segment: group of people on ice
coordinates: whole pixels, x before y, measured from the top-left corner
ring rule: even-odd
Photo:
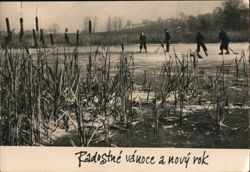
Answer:
[[[230,47],[228,47],[230,40],[225,31],[223,30],[221,30],[218,37],[221,41],[220,47],[220,51],[222,51],[218,54],[221,55],[223,54],[223,50],[226,50],[226,53],[224,54],[230,54],[228,48]],[[205,38],[202,34],[201,32],[197,32],[196,38],[195,38],[197,46],[197,47],[196,51],[199,57],[202,58],[199,54],[201,46],[206,56],[208,56],[207,49],[207,48],[205,45]],[[142,32],[141,32],[139,40],[140,42],[140,53],[142,53],[143,48],[146,54],[147,52],[147,42],[145,34]],[[166,52],[169,52],[169,48],[171,36],[167,28],[164,29],[165,36]]]

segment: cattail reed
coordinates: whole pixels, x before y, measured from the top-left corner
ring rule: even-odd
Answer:
[[[12,32],[10,31],[6,37],[5,35],[4,42],[5,46],[9,46],[12,40]]]
[[[236,75],[235,73],[236,81],[240,80],[239,79],[239,66],[237,58],[235,58],[235,67]]]
[[[8,35],[8,42],[11,43],[12,41],[12,31],[10,31]]]
[[[37,15],[35,18],[36,30],[38,33],[39,29],[39,23]]]
[[[24,35],[23,21],[23,19],[21,16],[20,21],[20,37],[19,38],[21,43],[23,41]]]
[[[7,32],[8,34],[10,32],[10,28],[9,19],[8,18],[4,19],[6,20],[6,24]]]
[[[40,29],[40,40],[45,47],[45,42],[43,29]]]
[[[12,40],[12,33],[10,29],[9,19],[7,18],[4,20],[6,21],[7,35],[5,38],[5,46],[8,46]]]
[[[50,36],[50,40],[52,47],[54,46],[54,42],[53,35],[51,32],[49,35]]]
[[[122,53],[124,53],[124,46],[125,45],[121,44]]]
[[[92,51],[91,53],[92,39],[92,35],[91,37],[92,33],[92,24],[90,19],[89,21],[89,63],[88,67],[89,71],[89,79],[91,79],[91,73],[92,69],[91,71],[92,65],[92,59],[91,55]]]
[[[144,75],[143,79],[144,77],[143,84],[144,85],[148,84],[147,83],[147,74],[145,69],[144,72],[143,77]]]
[[[65,28],[65,34],[64,35],[65,41],[68,47],[69,43],[69,39],[68,34],[67,35],[68,30],[69,29]]]
[[[77,30],[76,37],[76,44],[78,47],[79,43],[79,30]]]
[[[4,39],[4,44],[6,48],[7,48],[7,47],[9,43],[8,39],[9,41],[8,36],[5,36]]]
[[[164,51],[164,44],[162,40],[160,42],[161,46],[163,49]]]
[[[36,33],[35,29],[31,30],[33,31],[33,35],[34,43],[34,47],[37,48],[38,47],[37,40]]]
[[[89,34],[92,34],[92,23],[90,19],[89,22]]]

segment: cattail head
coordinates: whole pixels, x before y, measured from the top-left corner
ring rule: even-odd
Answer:
[[[6,20],[6,24],[7,32],[9,33],[10,32],[10,28],[9,19],[8,18],[4,19]]]
[[[23,31],[23,18],[20,18],[20,29],[22,33]]]
[[[89,34],[93,33],[92,32],[92,23],[90,19],[89,21]]]
[[[65,28],[65,41],[68,46],[69,42],[69,38],[67,34],[68,30],[68,28]]]
[[[76,42],[78,46],[79,44],[79,30],[77,30],[76,37]]]
[[[38,33],[39,29],[39,26],[38,17],[35,17],[36,30]]]
[[[20,42],[24,41],[23,40],[24,34],[23,22],[23,18],[21,16],[20,21],[20,35],[19,39],[20,37]]]

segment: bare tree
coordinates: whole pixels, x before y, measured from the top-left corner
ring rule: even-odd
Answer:
[[[150,25],[151,22],[147,19],[144,19],[142,22],[142,24],[146,26]]]
[[[112,20],[110,16],[108,17],[107,26],[107,30],[109,33],[112,29],[112,21],[110,20]]]
[[[114,31],[117,31],[118,27],[118,17],[115,17],[113,20],[112,24],[113,24]]]
[[[131,20],[127,20],[126,23],[125,28],[129,28],[128,29],[132,27],[132,21]]]
[[[162,17],[158,17],[157,19],[157,23],[162,23],[163,20]]]
[[[123,19],[121,17],[117,17],[117,16],[113,18],[112,19],[109,15],[107,22],[107,31],[109,32],[113,30],[116,31],[120,31],[123,27]]]
[[[56,23],[52,23],[49,28],[49,31],[54,33],[54,34],[58,32],[60,28],[60,26]]]
[[[93,27],[91,28],[94,30],[92,30],[94,34],[96,31],[96,29],[98,17],[96,16],[94,16],[93,21]]]
[[[123,21],[121,17],[118,17],[118,30],[119,32],[122,28],[122,25]]]

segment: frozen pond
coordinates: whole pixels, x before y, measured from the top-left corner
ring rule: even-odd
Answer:
[[[141,73],[144,70],[151,70],[154,68],[159,68],[165,61],[169,59],[169,56],[174,57],[174,49],[179,58],[180,58],[184,55],[190,54],[190,52],[195,52],[196,48],[196,44],[171,44],[169,53],[164,53],[163,49],[159,48],[160,44],[147,44],[148,49],[148,53],[139,53],[139,45],[137,44],[124,45],[124,52],[125,56],[130,56],[133,52],[134,60],[134,66],[137,72]],[[208,56],[205,55],[202,49],[200,53],[204,58],[198,60],[198,67],[215,67],[220,64],[221,66],[223,59],[226,65],[230,63],[236,58],[240,59],[243,50],[246,55],[250,53],[249,52],[249,43],[230,43],[229,45],[233,50],[235,52],[240,53],[236,55],[230,50],[230,55],[217,55],[220,51],[219,49],[220,43],[212,43],[206,44],[208,51]],[[103,54],[105,57],[105,51],[109,48],[111,62],[111,66],[116,64],[118,62],[121,55],[121,46],[117,46],[105,47],[100,46],[98,49],[98,55],[99,59]],[[89,54],[90,48],[88,47],[78,47],[78,52],[79,62],[84,68],[88,61]],[[58,53],[63,56],[64,53],[71,52],[76,48],[72,47],[66,48],[60,47],[55,49],[48,48],[48,56],[53,54],[53,51]],[[94,45],[91,49],[92,57],[94,57],[97,49]],[[34,58],[36,58],[36,49],[30,49],[31,53],[34,54]]]
[[[148,49],[148,53],[142,54],[139,53],[139,44],[131,44],[129,45],[125,45],[124,48],[125,54],[133,53],[135,58],[135,66],[142,67],[158,65],[162,64],[165,60],[166,54],[167,60],[169,56],[174,57],[174,48],[176,53],[180,57],[196,50],[196,44],[171,44],[170,49],[170,53],[167,53],[164,55],[163,49],[158,47],[161,45],[159,44],[147,44]],[[199,65],[202,66],[212,65],[217,64],[222,62],[223,56],[226,64],[230,62],[237,57],[240,58],[242,50],[244,50],[245,54],[249,54],[249,43],[230,43],[229,46],[236,52],[240,54],[236,55],[230,51],[230,55],[226,55],[222,56],[217,54],[221,51],[219,49],[220,43],[212,43],[206,44],[208,51],[208,56],[206,56],[201,48],[200,54],[205,58],[199,60]],[[111,61],[114,62],[118,61],[121,53],[121,46],[112,46],[108,48],[111,53]],[[79,60],[84,63],[87,63],[88,58],[88,54],[90,49],[89,47],[78,47],[79,56]],[[68,50],[72,51],[76,47],[64,48],[60,47],[54,49],[60,53],[64,53],[64,50]],[[107,47],[99,47],[98,50],[99,54],[104,53]],[[93,46],[91,50],[94,54],[97,49],[97,46]],[[36,49],[31,49],[31,54],[36,53]],[[51,53],[53,49],[48,49]],[[157,52],[156,51],[159,48]]]

